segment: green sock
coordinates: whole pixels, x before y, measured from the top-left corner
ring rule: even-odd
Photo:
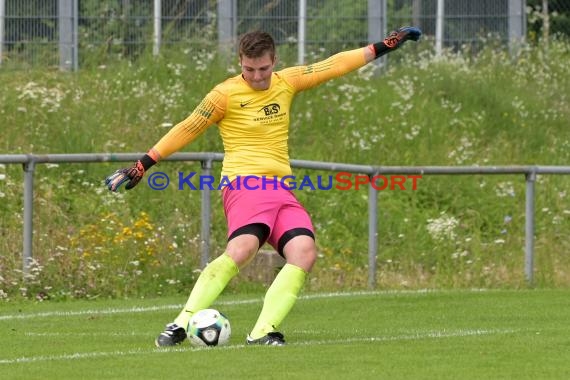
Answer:
[[[184,308],[174,321],[177,325],[187,329],[188,324],[192,314],[202,309],[208,308],[222,292],[228,283],[239,271],[239,269],[235,262],[228,255],[224,253],[207,265],[200,275],[193,288]]]
[[[277,329],[280,324],[291,310],[304,283],[307,274],[303,269],[287,263],[281,270],[266,293],[262,310],[256,323],[250,335],[251,339],[258,339]]]

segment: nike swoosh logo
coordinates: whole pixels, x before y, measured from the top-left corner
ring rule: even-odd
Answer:
[[[253,102],[253,99],[249,99],[251,100],[248,100],[244,102],[240,102],[240,107],[242,108],[246,106],[252,102]]]

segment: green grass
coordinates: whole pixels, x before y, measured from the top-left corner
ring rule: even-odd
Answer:
[[[282,327],[288,343],[286,347],[247,347],[242,343],[261,306],[261,295],[230,297],[226,294],[214,305],[229,316],[232,324],[232,336],[229,346],[197,350],[187,344],[171,349],[155,349],[152,342],[165,323],[171,320],[179,310],[181,298],[173,298],[30,303],[16,302],[1,305],[0,313],[0,370],[3,379],[53,379],[72,378],[93,379],[156,378],[181,379],[189,378],[210,379],[224,378],[241,379],[467,379],[567,379],[570,375],[570,328],[567,319],[570,309],[568,290],[467,290],[455,291],[365,292],[343,293],[308,293],[300,299]]]

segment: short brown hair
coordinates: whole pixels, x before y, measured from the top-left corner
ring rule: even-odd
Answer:
[[[248,58],[258,58],[262,56],[267,52],[269,52],[272,59],[275,59],[275,44],[273,38],[269,33],[260,31],[253,31],[245,34],[240,38],[239,47],[239,53],[240,59],[243,55]]]

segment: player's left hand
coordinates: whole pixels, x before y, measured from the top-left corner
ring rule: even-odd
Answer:
[[[388,48],[392,49],[396,49],[408,40],[418,41],[422,33],[420,29],[416,27],[412,27],[406,26],[392,32],[385,38],[383,42]]]
[[[408,40],[418,41],[422,33],[419,28],[415,27],[406,26],[392,32],[382,41],[374,44],[370,45],[373,49],[375,59],[380,57],[399,48],[399,47]]]

